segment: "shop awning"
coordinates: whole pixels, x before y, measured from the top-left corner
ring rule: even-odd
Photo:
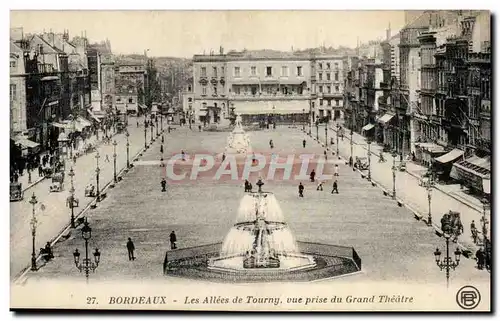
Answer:
[[[138,104],[138,107],[144,110],[148,108],[144,105],[140,104]]]
[[[206,110],[201,110],[198,112],[198,116],[204,116],[202,117],[206,116],[208,111]]]
[[[395,115],[388,113],[385,114],[377,120],[378,122],[384,125],[390,121]]]
[[[434,159],[438,162],[444,164],[454,161],[458,158],[462,156],[463,156],[464,153],[465,152],[459,149],[454,149],[452,150],[446,154],[440,156]]]
[[[362,129],[362,131],[368,131],[374,128],[374,124],[369,124],[365,125]]]
[[[423,151],[431,153],[440,153],[444,152],[444,147],[440,145],[433,143],[415,143],[415,146],[420,147]]]
[[[39,146],[39,144],[30,140],[29,140],[25,138],[16,138],[13,140],[17,143],[16,144],[23,146],[21,147],[30,148],[35,148]]]
[[[42,78],[41,81],[48,81],[53,80],[57,80],[60,78],[57,76],[46,76]]]
[[[450,177],[459,180],[463,181],[466,185],[470,185],[476,188],[485,192],[490,191],[484,188],[484,186],[490,184],[491,170],[491,161],[490,157],[481,158],[476,156],[474,156],[464,160],[460,161],[453,164],[452,170],[450,173]]]

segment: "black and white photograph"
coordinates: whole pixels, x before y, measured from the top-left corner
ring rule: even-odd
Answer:
[[[492,27],[490,10],[10,10],[10,120],[10,309],[151,310],[174,311],[309,311],[490,312],[492,256],[491,216],[492,96]]]

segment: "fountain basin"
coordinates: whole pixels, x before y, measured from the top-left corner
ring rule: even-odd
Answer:
[[[290,253],[286,255],[277,255],[277,259],[279,260],[279,267],[271,267],[267,266],[257,267],[251,267],[253,273],[258,273],[259,270],[265,273],[272,271],[278,271],[287,272],[300,270],[315,267],[316,263],[313,256],[301,254],[302,253]],[[211,258],[208,263],[208,269],[215,270],[246,273],[250,269],[244,266],[245,256],[243,255],[237,255],[233,256]]]

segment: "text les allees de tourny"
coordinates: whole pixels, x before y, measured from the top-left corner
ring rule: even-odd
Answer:
[[[320,304],[356,303],[370,303],[389,304],[414,303],[414,299],[412,296],[398,295],[384,295],[356,296],[348,295],[343,297],[334,295],[329,297],[322,297],[318,296],[312,297],[287,297],[283,298],[277,297],[236,296],[231,298],[220,296],[208,296],[201,298],[185,296],[184,304],[227,304],[231,303],[236,304],[252,304],[279,305],[284,303],[289,304],[301,304],[305,305]]]

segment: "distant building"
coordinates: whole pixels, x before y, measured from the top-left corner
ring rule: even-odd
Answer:
[[[140,95],[144,93],[145,73],[145,69],[143,65],[139,64],[122,64],[115,67],[115,95],[114,106],[117,112],[123,113],[127,112],[132,113],[138,113],[140,108],[146,109],[146,106],[139,104]]]
[[[312,100],[317,107],[313,110],[319,118],[338,119],[343,119],[343,103],[344,81],[344,73],[345,69],[344,62],[344,57],[320,55],[312,58],[312,71],[311,75],[312,83],[312,93],[316,98]]]

